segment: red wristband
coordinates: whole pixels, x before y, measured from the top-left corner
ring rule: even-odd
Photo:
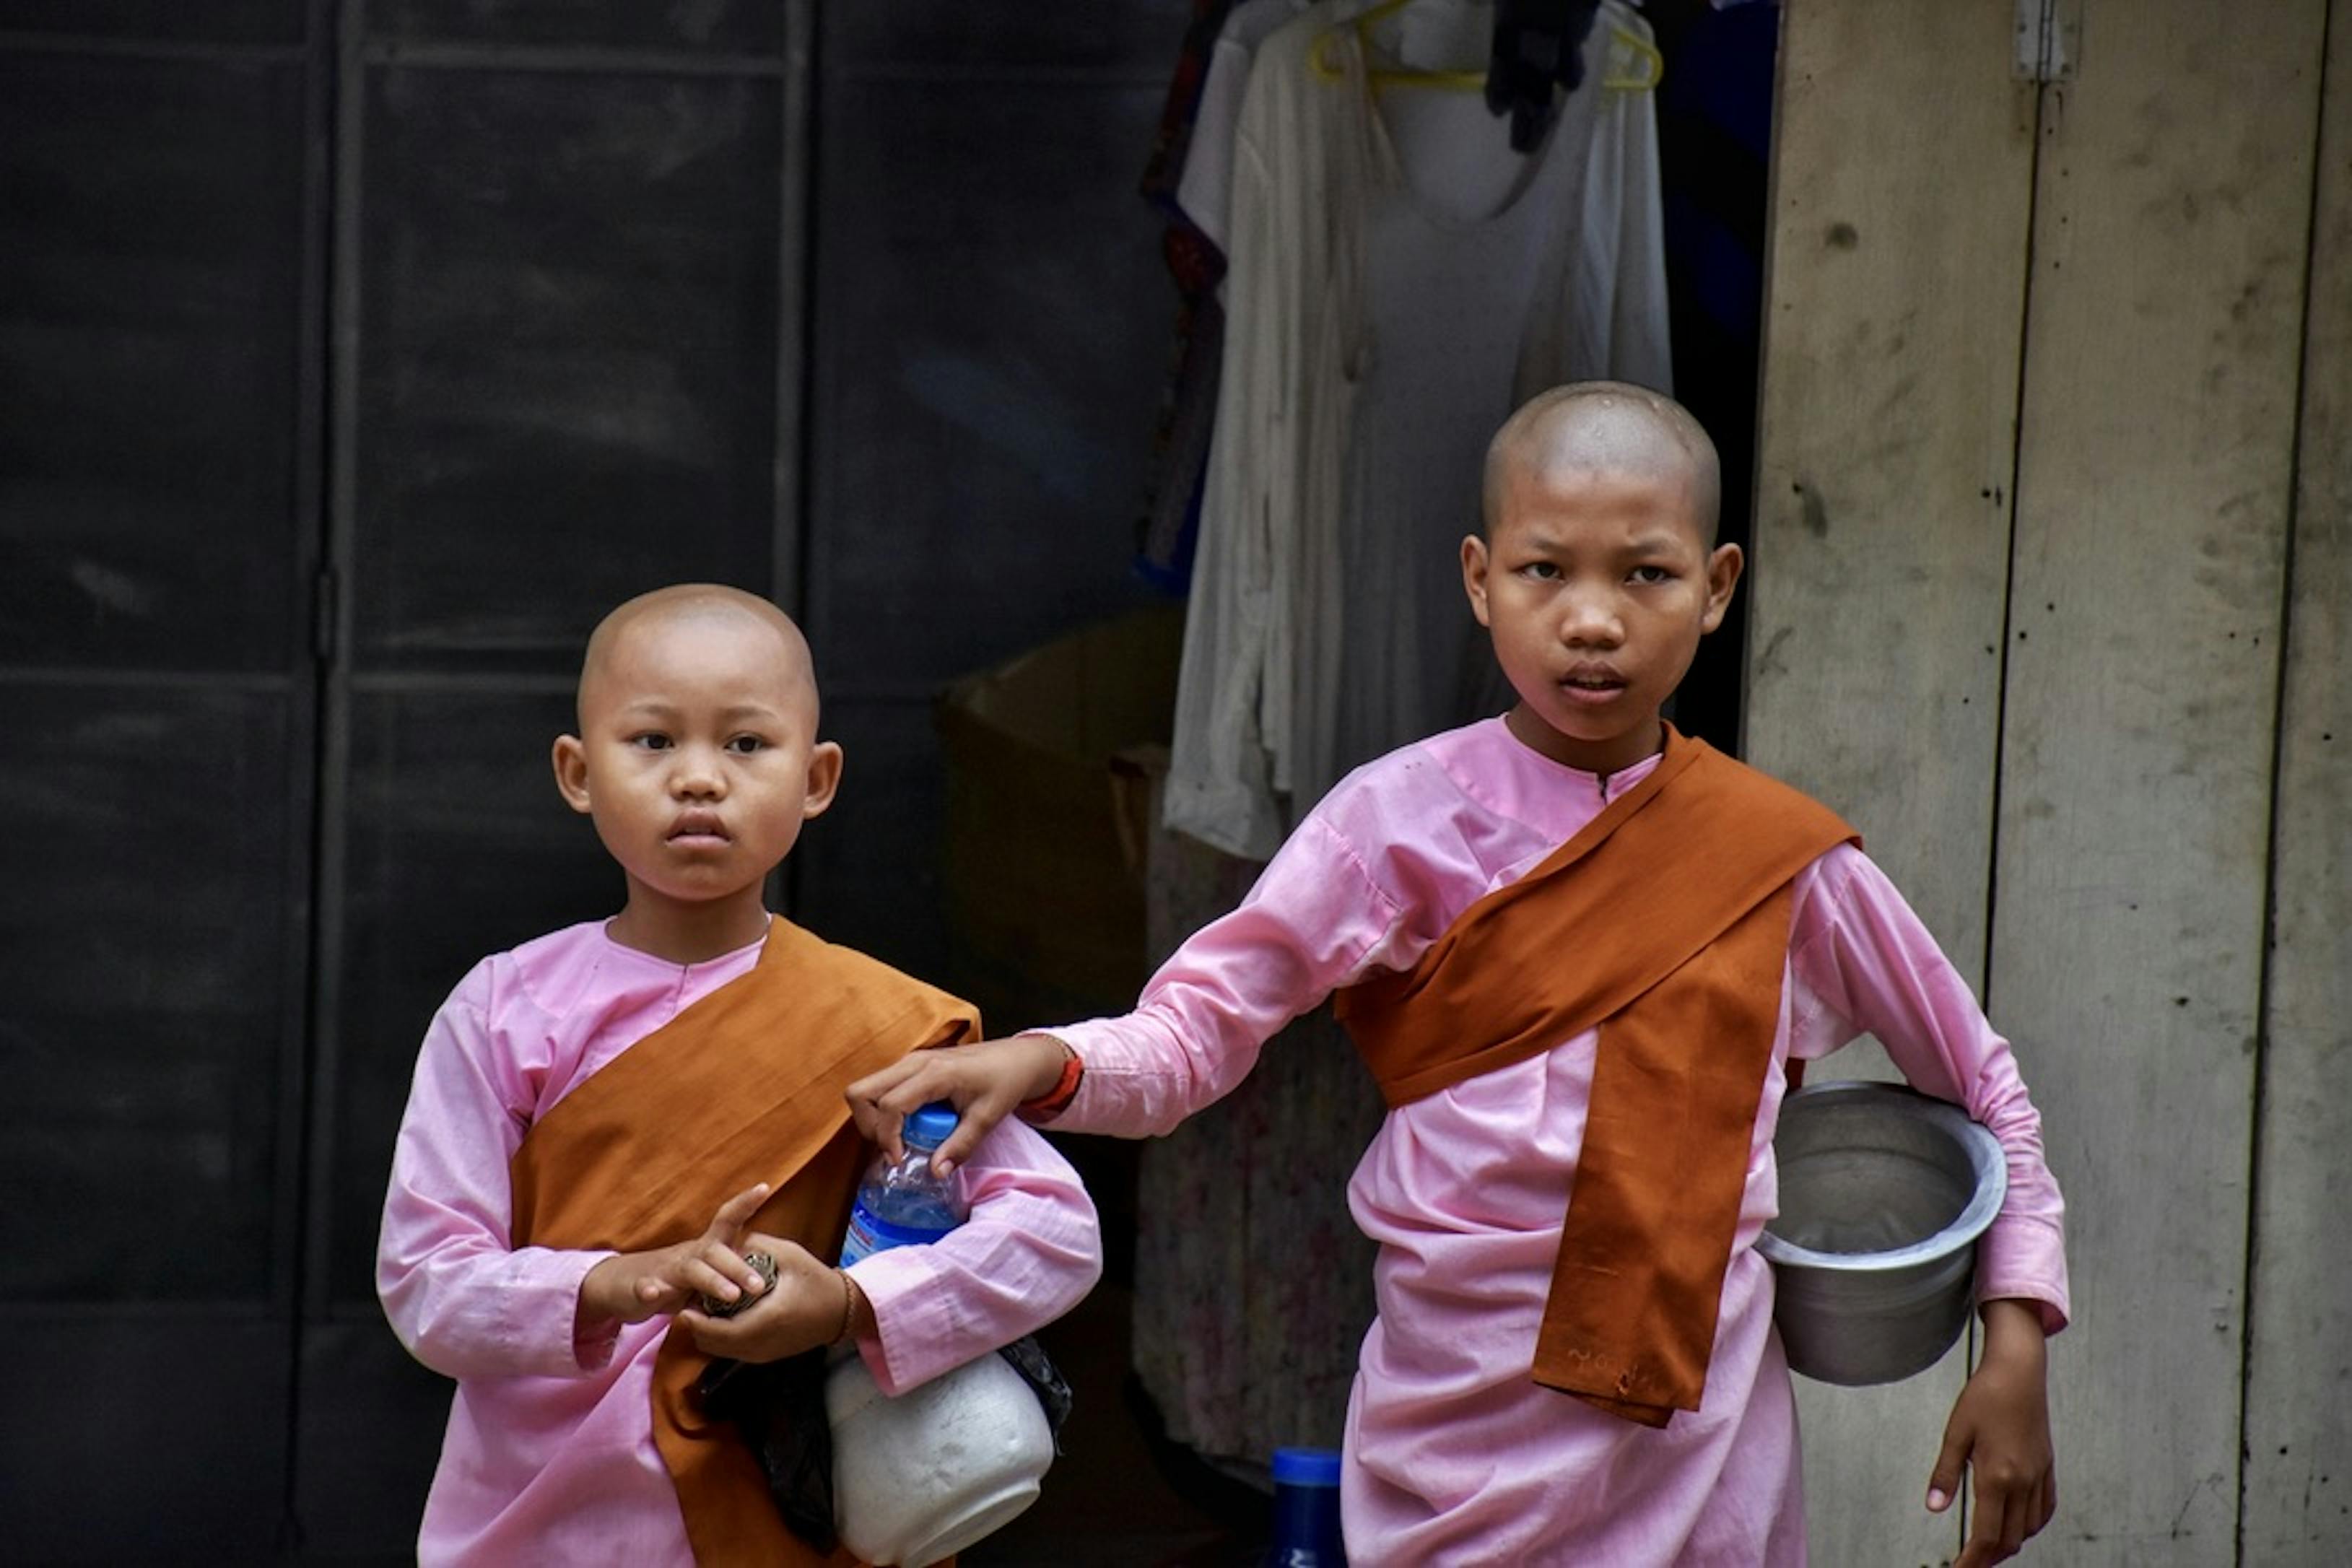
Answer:
[[[1016,1106],[1017,1112],[1026,1122],[1048,1121],[1064,1111],[1075,1098],[1084,1076],[1084,1063],[1075,1051],[1064,1044],[1065,1059],[1060,1075],[1052,1089],[1043,1096]]]

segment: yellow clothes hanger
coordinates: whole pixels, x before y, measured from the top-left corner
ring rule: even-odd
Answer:
[[[1641,91],[1654,89],[1664,76],[1664,56],[1653,44],[1620,26],[1611,24],[1607,59],[1601,84],[1607,90]],[[1370,28],[1375,23],[1402,10],[1415,0],[1381,0],[1349,21],[1335,26],[1318,37],[1309,53],[1310,68],[1320,79],[1337,82],[1343,72],[1331,58],[1330,47],[1345,27],[1353,27],[1369,56]],[[1445,90],[1484,92],[1486,72],[1464,70],[1427,71],[1397,67],[1380,67],[1367,70],[1367,80],[1375,87],[1409,86]]]

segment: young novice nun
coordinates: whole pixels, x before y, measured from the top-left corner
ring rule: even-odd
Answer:
[[[1073,1131],[1152,1136],[1230,1091],[1276,1030],[1329,996],[1365,1054],[1391,1110],[1349,1185],[1353,1215],[1377,1244],[1376,1307],[1347,1417],[1341,1502],[1349,1559],[1360,1564],[1796,1564],[1806,1552],[1790,1377],[1771,1322],[1772,1274],[1754,1245],[1777,1200],[1771,1138],[1791,1067],[1870,1031],[1918,1088],[1967,1108],[2006,1148],[2009,1198],[1979,1252],[1984,1353],[1950,1417],[1926,1503],[1945,1510],[1972,1465],[1977,1492],[1969,1567],[2010,1555],[2054,1508],[2043,1340],[2067,1321],[2060,1200],[2011,1052],[1904,900],[1830,811],[1663,723],[1660,710],[1732,597],[1742,553],[1715,540],[1719,479],[1711,442],[1679,405],[1635,386],[1584,383],[1538,396],[1505,424],[1487,458],[1484,532],[1461,543],[1463,583],[1518,701],[1508,713],[1406,746],[1354,772],[1303,819],[1242,905],[1179,948],[1128,1016],[908,1058],[851,1086],[859,1122],[884,1141],[904,1109],[948,1097],[965,1119],[939,1158],[950,1164],[1010,1110]]]
[[[426,1032],[395,1153],[379,1241],[378,1291],[404,1345],[459,1384],[417,1544],[423,1563],[811,1563],[850,1560],[787,1530],[750,1444],[694,1392],[714,1355],[762,1364],[851,1340],[885,1393],[898,1393],[1034,1330],[1078,1301],[1100,1271],[1097,1216],[1074,1172],[1038,1135],[1013,1122],[960,1146],[971,1220],[935,1245],[878,1252],[845,1272],[832,1267],[867,1151],[842,1102],[845,1085],[918,1047],[978,1036],[970,1006],[768,913],[763,881],[835,796],[842,750],[817,738],[818,696],[802,634],[772,604],[730,588],[689,584],[634,598],[608,616],[589,642],[578,691],[578,732],[554,742],[555,782],[572,809],[588,816],[627,882],[623,910],[485,958],[457,987]],[[756,1249],[780,1266],[770,1289],[743,1256]],[[722,1318],[698,1308],[704,1296],[746,1307]]]

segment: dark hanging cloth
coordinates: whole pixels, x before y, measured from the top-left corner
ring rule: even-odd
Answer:
[[[1234,0],[1193,0],[1192,16],[1179,53],[1154,145],[1141,181],[1141,193],[1165,217],[1161,251],[1180,296],[1169,375],[1159,410],[1136,533],[1138,571],[1146,580],[1171,593],[1183,594],[1189,584],[1221,362],[1223,319],[1215,292],[1227,267],[1223,253],[1193,224],[1176,199],[1209,62]]]
[[[1644,12],[1669,67],[1655,90],[1675,393],[1714,437],[1725,476],[1718,538],[1748,550],[1753,533],[1750,475],[1755,463],[1773,95],[1780,9],[1778,4],[1753,3],[1718,9],[1708,0],[1645,0]],[[1676,697],[1674,717],[1682,729],[1728,752],[1738,745],[1748,594],[1738,595],[1718,635],[1705,639]]]
[[[1577,88],[1582,80],[1582,47],[1592,27],[1600,0],[1497,0],[1485,100],[1493,113],[1510,118],[1510,142],[1515,150],[1526,153],[1538,146],[1556,114],[1559,96]]]

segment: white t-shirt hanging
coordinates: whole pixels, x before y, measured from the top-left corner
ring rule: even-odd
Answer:
[[[1256,51],[1233,143],[1226,347],[1181,671],[1167,823],[1228,852],[1265,858],[1291,820],[1357,763],[1478,714],[1503,695],[1458,584],[1457,542],[1476,526],[1484,448],[1523,396],[1560,381],[1606,375],[1666,389],[1670,379],[1654,111],[1648,94],[1602,85],[1619,29],[1648,44],[1647,24],[1610,0],[1586,45],[1587,75],[1540,146],[1522,159],[1476,91],[1415,85],[1373,87],[1349,0],[1323,0],[1265,38]],[[1468,0],[1423,0],[1373,28],[1376,45],[1414,68],[1484,68],[1493,9]]]
[[[1227,250],[1234,148],[1250,70],[1257,46],[1271,33],[1306,9],[1311,0],[1243,0],[1228,13],[1210,54],[1187,142],[1185,159],[1176,191],[1176,201],[1187,218],[1220,250]]]

